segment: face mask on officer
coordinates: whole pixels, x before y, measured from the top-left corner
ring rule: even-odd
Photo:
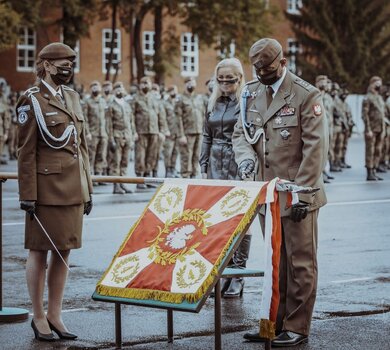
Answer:
[[[191,93],[195,90],[196,84],[197,83],[193,80],[189,80],[185,85],[186,89],[189,93]]]
[[[380,82],[376,82],[374,86],[374,90],[378,92],[380,92],[381,88],[381,83]]]
[[[56,70],[55,74],[50,72],[50,76],[53,82],[57,85],[68,84],[70,81],[73,75],[73,66],[62,66],[60,65],[58,66],[51,62],[49,62]]]
[[[151,87],[149,83],[147,82],[142,82],[140,85],[141,91],[145,94],[146,94],[150,91]]]
[[[270,70],[258,67],[254,64],[258,80],[263,84],[268,86],[272,85],[280,79],[283,74],[283,69],[286,63],[286,58],[281,58],[278,65],[274,70]],[[271,69],[271,67],[274,62],[273,62],[268,66],[264,68],[269,68]],[[276,59],[277,59],[281,56],[279,55],[278,55]]]
[[[91,91],[92,96],[97,97],[100,93],[100,89],[97,85],[93,85],[95,86],[92,86]]]
[[[105,95],[108,96],[111,92],[111,88],[107,87],[109,88],[104,88],[103,90]]]

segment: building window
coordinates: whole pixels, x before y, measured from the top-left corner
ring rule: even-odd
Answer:
[[[110,53],[110,49],[112,34],[112,29],[103,29],[102,34],[102,46],[103,50],[102,55],[102,70],[104,74],[107,73],[108,64],[109,60]],[[121,31],[116,28],[114,36],[114,43],[112,59],[112,63],[110,71],[110,74],[115,74],[116,70],[121,71],[118,67],[121,61]]]
[[[22,72],[32,72],[34,69],[36,50],[36,34],[34,30],[27,27],[22,27],[19,31],[19,37],[17,47],[17,71]]]
[[[74,71],[75,73],[79,73],[80,71],[80,41],[78,40],[75,45],[74,50],[76,53],[76,57],[74,61]]]
[[[223,46],[223,42],[220,38],[218,41],[218,45],[220,48],[218,51],[218,56],[220,59],[231,58],[235,57],[235,50],[236,48],[234,39],[230,41],[229,45],[225,46],[223,50],[221,50],[222,44]]]
[[[199,47],[198,44],[198,36],[191,33],[183,33],[181,36],[181,76],[198,76]]]
[[[297,40],[293,38],[288,38],[287,41],[287,51],[288,63],[288,67],[290,71],[296,74],[300,74],[300,70],[298,68],[296,64],[297,56],[300,52],[300,46]]]
[[[144,31],[143,34],[143,39],[142,43],[143,55],[145,69],[145,73],[148,74],[153,73],[153,63],[154,65],[153,59],[155,52],[154,48],[155,32],[151,31]]]
[[[287,0],[287,12],[291,14],[300,14],[300,10],[302,7],[302,0]]]

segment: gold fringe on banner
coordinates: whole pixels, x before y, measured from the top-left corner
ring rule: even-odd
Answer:
[[[230,237],[224,248],[217,259],[209,275],[195,293],[176,293],[165,291],[145,289],[125,288],[113,287],[102,285],[101,283],[109,272],[115,260],[120,254],[123,249],[149,207],[149,205],[146,207],[141,216],[133,226],[117,253],[113,258],[109,268],[108,268],[99,281],[96,287],[96,291],[101,295],[126,298],[139,299],[144,300],[148,299],[172,303],[181,303],[185,301],[192,303],[199,301],[204,295],[215,280],[219,270],[218,269],[236,236],[243,232],[250,223],[253,216],[259,204],[260,193],[259,193],[251,206],[245,214]],[[150,203],[152,203],[162,187],[160,188],[153,197]]]
[[[275,322],[271,321],[272,320],[261,319],[259,323],[260,323],[260,334],[259,332],[260,337],[266,338],[271,340],[275,338]]]

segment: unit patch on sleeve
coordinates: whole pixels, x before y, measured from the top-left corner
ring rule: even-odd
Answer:
[[[28,112],[30,109],[30,105],[23,105],[25,106],[21,106],[17,109],[18,115],[18,120],[19,124],[24,124],[28,119],[28,114],[25,112]]]
[[[315,117],[316,116],[320,116],[322,113],[322,109],[320,104],[315,104],[314,106],[313,104],[313,109]]]

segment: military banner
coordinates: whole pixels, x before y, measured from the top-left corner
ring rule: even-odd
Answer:
[[[133,226],[95,289],[100,295],[136,299],[148,299],[174,303],[180,303],[184,301],[193,302],[200,300],[218,275],[220,266],[235,238],[246,230],[260,204],[267,203],[267,213],[266,238],[275,252],[279,252],[280,242],[280,225],[279,208],[275,186],[277,179],[270,182],[249,182],[202,180],[167,179],[157,191],[139,219]],[[271,261],[270,284],[266,291],[265,313],[273,312],[278,299],[277,283],[272,283],[278,276],[278,269],[272,270],[272,264],[278,264],[278,254],[273,254],[272,249],[266,258]]]

